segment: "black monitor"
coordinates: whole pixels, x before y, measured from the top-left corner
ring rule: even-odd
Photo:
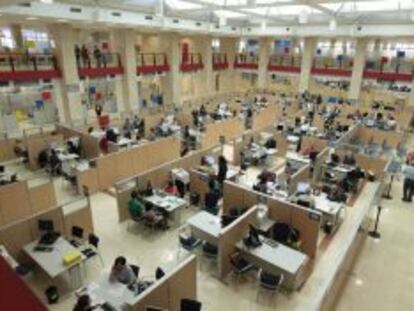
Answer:
[[[52,220],[38,220],[38,229],[41,231],[53,232],[54,230],[54,225]]]

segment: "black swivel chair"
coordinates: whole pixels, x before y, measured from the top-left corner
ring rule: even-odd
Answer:
[[[183,311],[201,311],[202,305],[200,302],[194,300],[188,299],[182,299],[181,302],[181,306],[180,310]]]

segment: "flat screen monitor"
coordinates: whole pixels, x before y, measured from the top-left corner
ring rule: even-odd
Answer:
[[[299,182],[297,185],[297,192],[300,193],[308,193],[310,190],[310,184],[305,182]]]
[[[39,220],[38,223],[38,229],[41,231],[54,231],[54,227],[53,222],[52,220]]]

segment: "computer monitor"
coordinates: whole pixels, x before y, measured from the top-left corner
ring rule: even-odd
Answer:
[[[298,182],[297,187],[297,192],[300,193],[308,193],[310,190],[310,184],[305,182]]]
[[[49,232],[53,232],[54,230],[54,225],[52,220],[39,220],[38,223],[38,228],[40,231]]]

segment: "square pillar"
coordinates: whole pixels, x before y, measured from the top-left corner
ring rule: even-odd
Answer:
[[[316,39],[314,38],[308,37],[310,38],[305,38],[304,43],[304,51],[302,55],[302,60],[300,76],[299,87],[299,92],[302,93],[306,91],[308,91],[309,87],[313,62],[314,53],[316,46]]]
[[[354,61],[352,72],[350,87],[348,98],[354,100],[358,100],[360,96],[361,87],[362,83],[364,70],[365,68],[367,43],[366,39],[357,39]]]
[[[259,53],[258,74],[258,88],[261,89],[265,89],[267,88],[268,78],[268,65],[270,54],[270,49],[272,40],[268,38],[263,38],[259,40]]]

